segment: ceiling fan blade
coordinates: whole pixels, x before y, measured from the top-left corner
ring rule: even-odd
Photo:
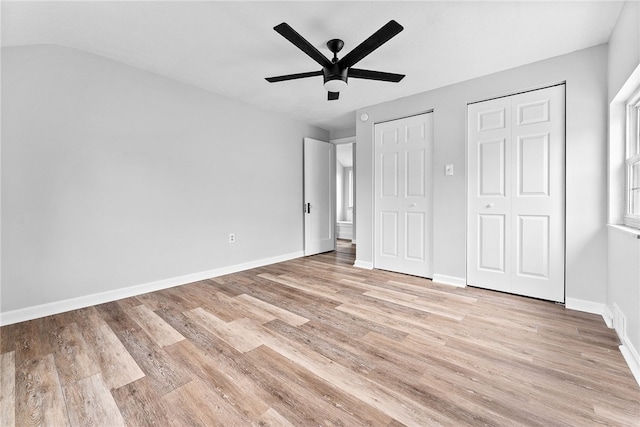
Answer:
[[[269,82],[274,83],[272,82],[277,82],[290,80],[303,78],[323,75],[323,70],[317,71],[300,73],[270,77],[264,78]]]
[[[339,99],[339,92],[328,92],[328,100],[335,100]]]
[[[348,76],[351,78],[355,78],[375,80],[391,82],[398,82],[402,80],[406,75],[368,70],[352,68],[351,67],[348,71]]]
[[[332,65],[330,60],[328,59],[289,25],[284,22],[274,27],[274,30],[280,34],[305,53],[323,67],[328,67]]]
[[[394,20],[391,20],[376,32],[337,62],[340,68],[349,68],[355,64],[403,30],[402,26]]]

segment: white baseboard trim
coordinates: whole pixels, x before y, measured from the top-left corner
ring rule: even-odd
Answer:
[[[190,283],[202,280],[234,273],[302,257],[304,253],[301,251],[215,269],[147,283],[93,294],[34,306],[6,312],[0,314],[0,326],[26,321],[100,304],[147,293]]]
[[[458,287],[466,287],[466,279],[458,277],[439,274],[434,273],[432,281],[439,283],[453,286]]]
[[[373,263],[371,262],[356,260],[354,263],[354,267],[372,270],[373,268]]]
[[[602,314],[602,316],[608,328],[614,328],[613,317],[613,315],[611,311],[607,305],[604,306],[604,311]]]
[[[608,328],[614,328],[613,316],[612,312],[606,304],[572,298],[566,298],[565,307],[569,309],[601,315]],[[622,343],[619,348],[636,381],[640,386],[640,357],[638,352],[630,341],[626,335],[620,338]]]
[[[572,298],[567,297],[565,301],[565,308],[590,313],[604,316],[606,308],[606,305],[602,303],[598,303],[591,301]]]
[[[618,346],[636,381],[640,386],[640,357],[637,351],[627,337],[625,336],[622,341],[622,345]]]

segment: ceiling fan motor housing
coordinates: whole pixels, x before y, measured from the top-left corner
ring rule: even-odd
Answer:
[[[337,64],[333,64],[328,67],[323,67],[323,71],[324,85],[327,90],[331,92],[338,92],[342,89],[347,88],[348,68],[340,68]]]

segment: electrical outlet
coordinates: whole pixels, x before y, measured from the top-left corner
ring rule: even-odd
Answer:
[[[229,243],[234,243],[236,242],[236,238],[235,233],[230,233],[229,236]]]

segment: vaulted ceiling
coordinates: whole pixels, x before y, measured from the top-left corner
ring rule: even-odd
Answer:
[[[25,2],[2,1],[2,47],[49,43],[75,48],[103,56],[272,111],[284,114],[331,131],[354,127],[357,108],[395,99],[607,42],[623,4],[615,1],[502,1],[388,2],[384,1],[322,2],[293,1],[289,2],[201,1]],[[344,55],[392,18],[405,27],[403,31],[359,63],[357,67],[408,75],[400,84],[352,79],[338,101],[328,101],[321,77],[269,84],[263,77],[317,70],[321,67],[272,29],[276,25],[285,21],[324,54],[331,56],[325,44],[329,39],[339,38],[345,41]]]

